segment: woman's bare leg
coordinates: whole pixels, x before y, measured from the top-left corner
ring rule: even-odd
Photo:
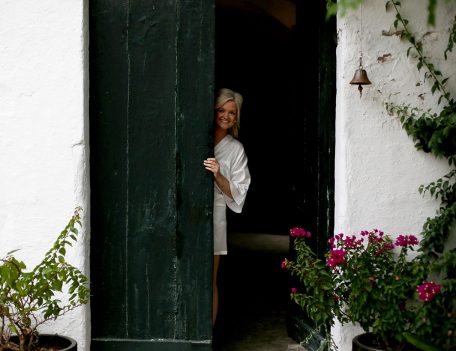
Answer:
[[[217,277],[220,259],[220,255],[214,255],[213,277],[213,322],[212,320],[213,327],[214,326],[217,315],[218,309],[218,296]]]

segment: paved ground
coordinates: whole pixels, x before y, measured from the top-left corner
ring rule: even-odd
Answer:
[[[288,250],[288,236],[271,236],[266,235],[251,237],[243,235],[233,235],[230,240],[229,253],[221,262],[219,279],[220,289],[220,308],[219,317],[214,330],[214,351],[276,351],[299,350],[297,343],[288,336],[286,325],[290,303],[289,298],[289,278],[286,272],[281,269],[280,264]]]

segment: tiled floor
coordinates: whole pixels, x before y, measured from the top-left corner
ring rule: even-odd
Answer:
[[[289,297],[288,274],[281,269],[280,265],[288,250],[288,236],[282,236],[258,235],[254,237],[247,237],[243,235],[231,235],[229,254],[222,258],[219,277],[220,295],[220,307],[218,319],[214,332],[214,351],[278,351],[297,350],[298,344],[288,336],[286,326],[288,310],[290,304]]]

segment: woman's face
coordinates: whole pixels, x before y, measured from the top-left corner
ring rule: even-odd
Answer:
[[[227,101],[225,104],[217,108],[215,112],[215,120],[217,127],[222,129],[227,130],[233,127],[237,120],[237,110],[236,105],[234,101]]]

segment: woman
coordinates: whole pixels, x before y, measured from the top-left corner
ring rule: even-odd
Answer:
[[[227,255],[227,236],[226,207],[239,214],[242,210],[251,179],[247,163],[247,159],[242,143],[237,141],[241,107],[243,99],[240,94],[229,89],[221,89],[218,93],[215,105],[214,142],[214,151],[215,157],[204,160],[204,167],[214,175],[214,201],[213,220],[214,242],[214,265],[213,288],[213,325],[217,316],[218,304],[217,274],[221,255]]]

